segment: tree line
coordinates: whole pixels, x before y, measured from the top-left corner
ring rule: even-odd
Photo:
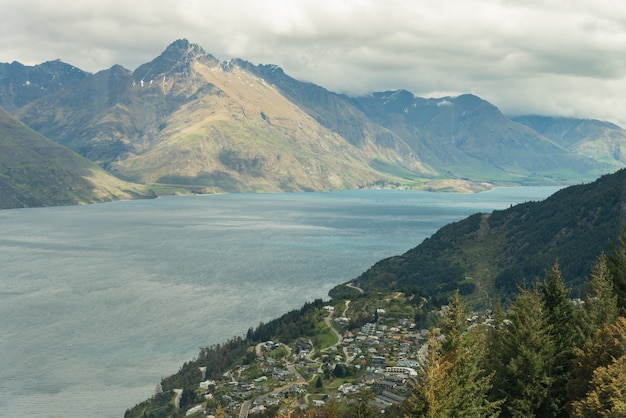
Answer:
[[[430,336],[428,353],[412,394],[405,406],[405,416],[442,417],[454,416],[461,417],[626,417],[626,236],[624,232],[618,240],[618,245],[611,245],[611,255],[601,254],[594,265],[582,299],[572,300],[557,262],[542,280],[530,286],[522,286],[508,309],[497,307],[492,323],[467,328],[465,307],[458,293],[453,296],[448,313],[441,325],[443,337]]]

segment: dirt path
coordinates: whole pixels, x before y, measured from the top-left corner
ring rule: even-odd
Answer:
[[[360,292],[360,293],[364,293],[363,289],[359,288],[360,287],[355,286],[351,283],[347,283],[346,286],[347,287],[354,289]]]

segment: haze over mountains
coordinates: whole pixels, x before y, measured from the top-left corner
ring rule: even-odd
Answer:
[[[92,75],[58,60],[30,67],[18,63],[0,64],[0,105],[42,135],[82,155],[121,179],[146,185],[203,192],[270,191],[314,191],[369,187],[400,187],[443,190],[480,190],[499,184],[565,184],[591,180],[626,166],[626,154],[620,149],[626,140],[626,130],[602,121],[541,117],[508,118],[491,104],[473,95],[432,99],[419,98],[407,91],[381,92],[358,98],[334,93],[314,84],[296,81],[274,65],[254,65],[243,60],[220,61],[195,44],[182,39],[170,44],[160,56],[132,71],[117,65]]]

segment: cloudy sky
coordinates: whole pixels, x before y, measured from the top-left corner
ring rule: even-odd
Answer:
[[[18,61],[29,66],[57,58],[93,73],[118,63],[131,70],[157,56],[174,40],[184,38],[199,45],[219,59],[242,58],[256,64],[277,64],[293,77],[321,85],[332,91],[356,94],[404,88],[421,97],[438,97],[463,93],[474,93],[490,101],[509,114],[533,113],[594,118],[614,121],[626,127],[626,0],[230,0],[0,0],[0,62]]]

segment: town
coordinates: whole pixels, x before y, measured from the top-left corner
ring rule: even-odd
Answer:
[[[374,320],[364,323],[360,328],[350,329],[351,319],[346,316],[351,300],[342,300],[343,310],[331,305],[323,305],[324,322],[335,338],[317,350],[310,339],[300,338],[290,345],[275,341],[265,341],[254,346],[254,361],[249,364],[240,364],[224,373],[220,379],[208,379],[201,382],[197,390],[206,401],[192,406],[186,412],[186,416],[215,416],[218,409],[223,416],[247,417],[271,412],[323,407],[329,402],[346,405],[352,402],[366,402],[382,411],[398,406],[409,397],[420,365],[427,353],[429,336],[431,332],[439,333],[439,328],[418,328],[413,317],[397,315],[403,311],[411,313],[411,308],[399,309],[397,305],[390,316],[384,307],[375,308]],[[467,318],[468,326],[483,320],[487,317],[473,314]],[[191,405],[181,405],[182,390],[177,390],[176,408],[184,408]],[[434,315],[444,318],[448,307],[443,305]],[[398,305],[399,292],[392,300]]]

